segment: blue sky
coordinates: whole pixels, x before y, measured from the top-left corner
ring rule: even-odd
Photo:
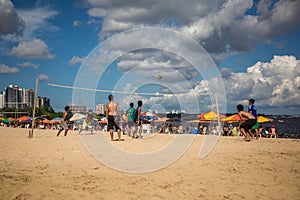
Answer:
[[[227,112],[235,112],[235,105],[241,103],[246,106],[248,98],[254,98],[260,113],[273,114],[288,114],[299,115],[300,101],[300,60],[300,20],[300,2],[289,0],[269,0],[253,1],[249,0],[235,1],[223,0],[201,1],[189,0],[185,1],[177,0],[130,1],[124,0],[78,0],[70,1],[48,0],[17,0],[13,1],[5,0],[0,2],[0,45],[0,91],[10,84],[18,85],[23,88],[35,88],[35,78],[39,77],[40,83],[39,95],[49,97],[56,108],[61,109],[66,104],[72,104],[72,92],[67,89],[48,86],[48,83],[70,86],[76,85],[80,69],[84,71],[94,50],[104,50],[103,43],[112,37],[137,28],[157,27],[173,30],[197,42],[208,54],[215,64],[207,73],[211,73],[217,70],[222,78],[222,84],[218,83],[222,90],[219,99],[222,108]],[[145,48],[122,55],[114,48],[108,56],[118,55],[116,60],[107,67],[94,65],[94,68],[88,68],[99,82],[93,84],[99,90],[120,90],[129,92],[124,94],[116,93],[116,99],[120,102],[121,108],[125,109],[130,101],[141,99],[145,102],[145,109],[158,109],[166,111],[177,110],[204,112],[214,108],[214,100],[209,96],[204,96],[205,92],[214,90],[215,77],[208,78],[202,74],[184,58],[178,54],[159,49],[148,49],[146,44]],[[149,41],[152,36],[145,34],[143,38],[129,39],[118,41],[118,47],[130,46],[145,42],[159,43],[167,42],[162,40]],[[131,95],[135,92],[169,93],[185,93],[184,102],[180,95],[166,96],[144,96],[137,94]],[[97,92],[95,103],[107,103],[107,92]],[[81,92],[80,103],[94,96],[88,92]],[[164,76],[161,80],[149,79],[149,76],[159,72]],[[200,94],[196,99],[196,104],[192,100],[196,94]]]

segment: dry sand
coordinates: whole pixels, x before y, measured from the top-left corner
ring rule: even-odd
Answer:
[[[0,160],[0,198],[5,200],[14,199],[152,199],[266,199],[300,199],[300,140],[274,139],[261,138],[246,144],[240,137],[221,137],[213,150],[203,159],[198,158],[200,146],[205,136],[196,136],[194,142],[181,158],[171,165],[165,168],[151,173],[135,174],[130,174],[117,171],[105,166],[88,153],[81,141],[77,132],[70,131],[67,137],[62,136],[56,137],[56,131],[50,130],[35,130],[33,139],[28,138],[28,129],[6,128],[0,127]],[[125,141],[114,143],[120,147],[130,151],[142,152],[152,151],[168,143],[175,136],[169,135],[158,135],[153,138],[134,140],[124,136]]]

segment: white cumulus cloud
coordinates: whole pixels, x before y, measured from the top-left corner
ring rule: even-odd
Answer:
[[[24,62],[20,64],[17,64],[17,66],[22,67],[31,67],[35,69],[38,69],[39,67],[39,65],[37,64],[32,63],[27,61],[28,62]]]
[[[226,112],[236,112],[236,104],[242,104],[246,107],[248,104],[248,99],[253,98],[256,100],[256,105],[260,114],[284,114],[295,113],[298,108],[300,108],[300,70],[300,60],[298,60],[293,56],[284,55],[286,56],[275,56],[270,62],[259,62],[247,69],[247,72],[234,73],[230,69],[224,68],[221,71],[225,88],[225,94],[219,94],[219,104],[226,106]],[[183,91],[179,87],[183,87],[175,84],[172,88],[179,88],[174,90],[176,95],[169,96],[169,95],[147,98],[144,100],[146,105],[160,104],[165,106],[167,109],[179,107],[176,99],[185,98],[186,109],[189,113],[193,113],[193,111],[198,110],[194,107],[190,107],[187,105],[195,106],[195,102],[191,101],[192,97],[198,96],[199,111],[207,111],[211,108],[216,110],[214,103],[209,94],[210,90],[207,83],[210,83],[210,86],[221,87],[221,85],[214,85],[216,76],[212,79],[202,80],[194,84],[193,88]],[[225,111],[225,108],[220,108],[220,111]],[[211,97],[215,97],[213,93]],[[189,87],[184,87],[186,89]]]
[[[54,57],[54,55],[49,52],[49,48],[45,42],[43,40],[39,39],[35,39],[27,42],[21,42],[16,46],[12,48],[11,52],[7,53],[10,55],[16,57],[30,59],[53,59]]]
[[[174,28],[192,37],[197,41],[201,43],[209,53],[215,53],[217,60],[219,54],[229,54],[238,51],[251,51],[255,45],[262,41],[272,41],[273,39],[289,33],[300,25],[300,11],[300,1],[286,0],[280,0],[275,2],[267,0],[262,0],[258,4],[254,4],[252,0],[213,0],[209,1],[203,0],[157,0],[142,2],[137,0],[131,1],[109,0],[96,1],[92,0],[86,0],[91,7],[87,14],[93,19],[101,18],[103,21],[102,31],[98,34],[101,40],[113,34],[133,28],[149,26]],[[248,12],[251,8],[252,12]]]
[[[80,58],[82,57],[73,56],[71,60],[69,60],[69,65],[74,65],[78,63],[82,63],[84,61],[85,57]]]
[[[45,74],[39,74],[37,78],[38,78],[39,81],[49,81],[50,80],[48,76]]]
[[[31,9],[18,10],[18,14],[21,16],[25,23],[25,27],[23,35],[23,40],[31,40],[35,38],[39,38],[43,36],[45,35],[43,34],[49,34],[50,32],[54,32],[59,30],[60,29],[56,26],[51,24],[50,20],[55,17],[59,13],[57,11],[52,9],[49,7],[35,7]]]
[[[300,106],[300,81],[300,60],[298,60],[293,56],[289,56],[276,56],[269,62],[259,62],[248,68],[246,73],[232,73],[225,79],[223,79],[225,84],[227,95],[227,102],[231,102],[233,105],[239,102],[245,101],[250,98],[254,98],[259,106],[266,110],[269,107],[276,107],[280,110],[280,106]]]
[[[7,74],[18,73],[19,71],[19,69],[15,67],[10,67],[4,64],[0,63],[0,74]]]

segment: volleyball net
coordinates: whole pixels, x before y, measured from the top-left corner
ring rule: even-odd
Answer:
[[[187,103],[181,104],[178,99],[185,103],[186,94],[165,93],[138,91],[140,92],[129,92],[117,90],[96,89],[77,87],[52,83],[40,82],[37,94],[38,98],[49,98],[51,106],[55,112],[62,112],[67,104],[75,108],[75,112],[85,113],[91,108],[95,113],[100,114],[98,113],[105,114],[105,104],[109,102],[107,98],[109,94],[113,94],[115,98],[115,101],[119,103],[122,112],[129,108],[129,103],[133,101],[136,107],[138,100],[142,100],[144,104],[143,107],[143,113],[148,111],[156,113],[159,118],[170,118],[162,123],[173,124],[177,125],[180,124],[191,133],[198,133],[204,129],[204,133],[215,135],[221,132],[222,121],[219,117],[219,108],[217,96],[211,95],[196,94],[197,98],[199,102],[196,104],[202,104],[206,109],[196,108],[197,105],[190,105],[191,103],[186,99]],[[216,113],[217,113],[217,118],[205,120],[199,118],[199,115],[209,109]],[[195,106],[194,111],[200,110],[195,113],[189,113],[189,111],[184,111],[190,106]]]

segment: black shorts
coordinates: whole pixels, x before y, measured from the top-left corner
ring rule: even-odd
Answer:
[[[258,119],[249,119],[247,120],[240,125],[240,128],[244,128],[246,132],[247,131],[250,129],[256,124],[257,120]]]
[[[122,130],[120,128],[115,121],[115,116],[113,116],[109,115],[108,118],[108,128],[106,129],[111,130],[113,130],[115,128],[117,130]]]

